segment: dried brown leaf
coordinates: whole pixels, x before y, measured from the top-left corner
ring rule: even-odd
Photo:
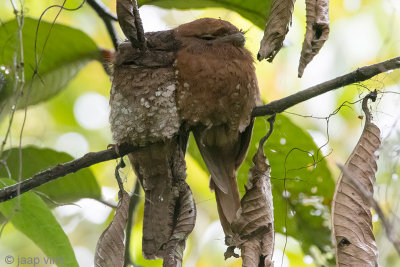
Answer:
[[[97,244],[96,249],[94,262],[96,267],[116,267],[123,266],[124,262],[124,253],[125,249],[124,244],[124,232],[127,220],[130,198],[129,194],[125,191],[121,191],[121,196],[113,220],[110,224],[105,230],[100,237]]]
[[[319,51],[322,47],[328,38],[330,30],[329,25],[329,0],[306,0],[306,32],[301,54],[298,71],[298,76],[302,77],[305,68]]]
[[[362,134],[355,148],[351,154],[344,167],[346,171],[346,175],[341,174],[338,181],[335,192],[332,207],[332,235],[336,248],[336,258],[338,266],[377,266],[377,262],[378,252],[372,230],[372,218],[370,210],[371,207],[361,194],[359,189],[352,180],[353,179],[366,190],[373,194],[373,186],[375,182],[375,174],[377,170],[376,153],[380,145],[380,131],[378,127],[370,122],[370,115],[367,113],[367,120]]]
[[[232,236],[227,236],[226,243],[231,247],[224,256],[228,257],[234,255],[232,247],[240,247],[242,254],[243,266],[248,267],[273,267],[272,257],[274,248],[274,228],[273,205],[270,178],[270,167],[268,161],[263,152],[262,145],[253,158],[254,165],[250,170],[250,177],[246,188],[246,192],[241,201],[241,206],[234,221],[231,226],[233,234]]]
[[[273,0],[269,16],[267,21],[263,39],[262,39],[257,57],[258,60],[266,59],[270,62],[272,62],[274,58],[281,48],[286,35],[289,29],[289,25],[291,24],[294,5],[295,0]]]
[[[192,231],[195,225],[196,215],[196,209],[191,190],[188,185],[185,183],[180,186],[181,191],[177,203],[176,226],[175,224],[174,229],[166,248],[165,251],[163,266],[166,267],[181,267],[182,265],[183,252],[184,252],[186,240],[189,235]]]
[[[142,50],[144,49],[146,44],[142,23],[138,13],[137,0],[117,0],[116,9],[119,23],[122,30],[125,35],[131,43],[134,48],[139,48]]]

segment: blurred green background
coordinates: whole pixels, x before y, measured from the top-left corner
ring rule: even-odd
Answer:
[[[382,91],[376,104],[372,105],[375,122],[381,128],[383,141],[380,156],[375,195],[397,229],[399,228],[399,191],[400,125],[400,112],[398,105],[400,98],[400,71],[380,75],[367,82],[342,88],[293,107],[278,120],[278,130],[274,132],[273,148],[267,147],[267,154],[272,162],[272,169],[283,169],[281,159],[295,146],[311,151],[316,149],[307,138],[311,137],[317,146],[321,146],[329,139],[328,145],[322,148],[322,154],[328,157],[309,175],[316,179],[323,175],[329,176],[322,186],[317,188],[307,182],[305,173],[288,175],[301,180],[289,182],[286,189],[280,188],[282,176],[273,177],[274,186],[293,193],[286,198],[275,194],[275,214],[282,215],[281,222],[287,217],[296,227],[288,225],[289,237],[285,243],[285,229],[277,229],[275,253],[275,266],[317,266],[330,257],[329,253],[321,254],[315,246],[304,244],[306,240],[318,243],[321,237],[310,224],[329,226],[327,211],[321,211],[315,207],[322,202],[326,207],[328,199],[309,198],[310,202],[316,200],[317,204],[312,204],[311,217],[320,217],[320,220],[296,219],[297,212],[290,212],[290,205],[296,206],[296,200],[301,199],[302,190],[321,191],[308,193],[322,196],[331,194],[333,190],[332,176],[335,181],[339,174],[334,162],[344,163],[357,141],[362,130],[361,105],[349,105],[330,118],[328,127],[326,117],[345,101],[353,102],[369,89]],[[328,41],[306,69],[302,79],[297,79],[297,69],[305,27],[305,3],[301,1],[295,3],[293,21],[283,47],[272,63],[255,61],[259,85],[263,100],[267,102],[283,97],[368,64],[372,64],[400,55],[400,3],[395,0],[343,0],[330,3],[331,34]],[[76,158],[90,151],[104,150],[112,142],[108,121],[108,97],[111,84],[107,75],[98,61],[90,61],[68,85],[65,89],[49,100],[29,107],[21,141],[23,146],[33,145],[40,148],[49,148],[65,152]],[[224,235],[219,224],[214,197],[208,187],[208,174],[203,164],[196,156],[196,148],[191,145],[187,160],[188,182],[192,189],[198,210],[196,226],[187,243],[184,259],[184,267],[223,266],[241,266],[241,259],[223,260],[224,247]],[[246,31],[247,47],[255,58],[264,31],[256,25],[262,25],[263,19],[251,14],[246,19],[234,11],[217,6],[227,6],[219,1],[160,1],[141,1],[145,4],[140,10],[145,30],[152,31],[169,29],[201,17],[213,17],[227,20]],[[112,209],[94,199],[85,198],[71,204],[82,196],[76,195],[74,199],[60,197],[53,205],[53,213],[69,238],[80,266],[93,266],[94,252],[97,240],[113,216]],[[79,29],[91,37],[100,48],[113,49],[112,45],[104,24],[87,4],[74,12],[62,11],[56,22]],[[5,266],[3,260],[6,255],[31,257],[44,254],[37,245],[18,230],[11,222],[2,229],[0,240],[0,266]],[[93,175],[101,187],[101,199],[111,202],[117,202],[117,185],[114,178],[115,160],[90,167],[91,173],[82,176]],[[380,266],[400,266],[400,259],[385,236],[378,217],[374,215],[374,228],[380,255]],[[141,223],[143,212],[143,198],[136,213],[133,235],[131,242],[134,263],[144,266],[163,266],[161,261],[145,261],[141,255]],[[24,0],[24,15],[37,19],[47,7],[64,1],[36,0]],[[6,149],[18,146],[21,128],[24,121],[24,110],[18,110],[15,115]],[[0,21],[2,25],[15,17],[9,1],[0,1]],[[132,193],[135,180],[134,172],[128,167],[122,170],[126,189]],[[304,166],[310,163],[309,154],[294,153],[290,155],[294,167]],[[0,123],[0,140],[3,140],[9,125],[9,117],[5,116]],[[264,133],[263,119],[258,119],[258,125],[253,143]],[[245,182],[249,163],[249,158],[239,174],[241,186]],[[46,13],[43,20],[51,22],[60,9],[55,8]],[[197,5],[197,9],[186,10],[164,9],[153,5],[184,8]],[[67,0],[66,7],[73,8],[79,6],[80,0]],[[82,195],[99,199],[100,193],[95,190]],[[103,0],[105,4],[115,13],[115,1]],[[22,164],[26,166],[41,164],[38,160]],[[79,51],[80,40],[69,40],[76,45]],[[258,1],[242,1],[242,5],[253,4]],[[52,57],[52,53],[45,50],[44,57]],[[308,252],[304,253],[301,248],[307,246]],[[289,203],[289,211],[286,215],[286,204]],[[315,117],[302,117],[292,113],[310,116]],[[25,160],[29,160],[34,156],[25,156]],[[55,165],[56,161],[42,168]],[[280,143],[282,150],[275,149]],[[321,246],[328,243],[321,240]],[[275,158],[274,153],[282,155]]]

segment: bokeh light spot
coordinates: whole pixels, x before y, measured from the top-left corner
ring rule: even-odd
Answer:
[[[74,157],[79,157],[89,152],[89,145],[85,137],[78,133],[74,132],[69,132],[60,136],[57,140],[55,145],[55,149],[59,151],[65,152],[73,156]]]
[[[82,95],[75,101],[74,108],[74,115],[79,125],[86,129],[93,130],[100,129],[108,125],[109,109],[108,99],[102,95],[94,92],[89,92]]]

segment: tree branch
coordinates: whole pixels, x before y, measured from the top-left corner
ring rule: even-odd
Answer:
[[[350,73],[309,88],[284,98],[272,102],[266,105],[257,107],[253,109],[252,116],[254,117],[270,115],[281,112],[297,104],[327,92],[356,82],[360,82],[368,79],[378,74],[395,69],[400,68],[400,56],[387,61],[360,68]],[[24,193],[43,184],[68,174],[101,162],[121,157],[135,150],[136,148],[127,144],[118,145],[119,154],[113,148],[102,151],[87,153],[82,157],[73,161],[58,165],[52,168],[37,174],[17,184],[4,188],[0,190],[0,203],[17,197],[17,189],[20,185],[20,194]]]
[[[77,172],[79,170],[101,162],[119,158],[135,150],[136,148],[127,144],[120,144],[116,150],[116,148],[109,148],[109,149],[97,152],[91,152],[86,154],[82,157],[72,161],[62,164],[58,164],[57,166],[36,174],[30,178],[27,179],[19,183],[4,188],[0,190],[0,203],[17,197],[17,191],[19,186],[20,190],[20,195],[28,191],[41,185],[71,173]]]
[[[358,82],[364,81],[384,72],[400,68],[400,56],[392,59],[372,65],[360,68],[352,72],[306,89],[284,98],[277,100],[265,105],[254,108],[252,112],[252,116],[255,117],[270,115],[283,112],[285,110],[297,104],[335,89]]]
[[[111,39],[115,49],[116,51],[118,47],[118,35],[115,28],[113,24],[113,21],[118,21],[118,18],[113,14],[110,11],[103,3],[98,0],[87,0],[87,3],[95,10],[98,15],[103,21],[106,27]]]

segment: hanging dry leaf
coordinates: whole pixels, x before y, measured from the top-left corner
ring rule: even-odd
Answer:
[[[125,35],[131,43],[134,48],[139,48],[143,50],[145,46],[145,38],[142,23],[138,13],[137,0],[117,0],[116,9],[119,23],[122,30]]]
[[[257,151],[253,158],[254,165],[250,170],[250,176],[246,188],[246,192],[241,201],[241,206],[237,213],[236,219],[232,222],[231,227],[233,234],[232,236],[227,236],[226,241],[227,245],[230,246],[225,254],[225,258],[232,256],[236,256],[233,251],[234,246],[241,249],[242,261],[244,267],[273,267],[272,257],[274,248],[274,226],[273,203],[270,179],[270,166],[268,161],[263,152],[263,144],[266,138],[263,138]],[[271,129],[267,137],[272,131]]]
[[[181,191],[176,206],[177,211],[176,218],[176,224],[174,228],[173,232],[167,245],[165,251],[163,267],[181,267],[182,265],[183,252],[184,252],[186,240],[189,235],[192,231],[195,225],[196,215],[196,209],[191,190],[189,186],[185,183],[180,186]]]
[[[261,42],[259,51],[257,57],[258,60],[266,59],[270,62],[272,62],[274,58],[281,48],[286,35],[289,29],[289,25],[291,24],[294,5],[295,0],[273,0],[270,12],[264,33],[264,36]]]
[[[298,77],[302,77],[305,67],[310,63],[313,58],[319,51],[322,47],[328,38],[330,29],[329,26],[329,0],[306,0],[306,24],[307,22],[305,38],[303,44],[299,65],[298,72]]]
[[[363,102],[363,108],[366,113],[366,123],[360,139],[345,165],[346,175],[341,174],[338,181],[335,192],[332,207],[332,235],[336,248],[336,259],[338,266],[377,266],[378,251],[375,243],[375,239],[372,230],[372,218],[369,203],[361,196],[359,188],[350,180],[354,179],[366,190],[373,194],[373,185],[375,182],[375,174],[377,170],[376,153],[380,145],[380,131],[378,127],[370,122],[370,115],[367,107],[367,97]]]
[[[94,262],[96,267],[119,267],[124,265],[124,253],[125,249],[124,242],[124,233],[125,227],[127,220],[130,198],[129,194],[125,191],[120,191],[120,199],[113,220],[110,224],[105,230],[100,237],[97,244],[96,249]]]

